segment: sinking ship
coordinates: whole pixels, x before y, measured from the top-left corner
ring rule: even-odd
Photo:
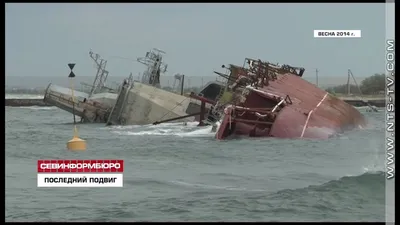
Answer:
[[[183,92],[184,82],[184,75],[177,74],[174,78],[179,79],[180,93],[175,93],[161,89],[160,82],[160,76],[167,71],[167,65],[163,61],[164,51],[157,49],[153,49],[147,52],[145,57],[138,58],[137,61],[145,65],[146,69],[142,75],[141,80],[134,80],[132,74],[122,82],[118,89],[107,88],[105,84],[108,76],[108,72],[105,68],[107,61],[103,59],[97,54],[90,53],[90,55],[97,65],[98,70],[92,86],[88,85],[91,91],[74,91],[75,101],[72,100],[72,93],[71,89],[52,84],[47,87],[44,98],[44,102],[52,105],[81,117],[83,122],[94,122],[105,123],[108,125],[136,125],[155,124],[172,121],[177,122],[204,121],[203,115],[209,111],[213,105],[185,96]],[[220,91],[215,89],[222,86],[214,85],[214,82],[209,82],[200,93],[212,99],[216,99]]]
[[[137,124],[135,125],[158,124],[166,122],[186,122],[197,121],[201,122],[205,119],[201,115],[207,114],[212,105],[189,97],[184,95],[183,91],[184,83],[184,75],[176,74],[174,79],[179,80],[180,93],[176,93],[164,90],[160,88],[160,78],[161,74],[165,73],[168,65],[163,63],[163,55],[166,53],[158,49],[153,49],[146,53],[146,57],[138,58],[138,62],[144,64],[147,68],[144,72],[140,81],[127,82],[127,84],[122,86],[115,105],[112,110],[107,124],[119,125]],[[213,81],[205,86],[201,92],[213,99],[217,98],[218,93],[214,89]]]
[[[230,65],[226,68],[230,74],[216,73],[226,79],[223,93],[214,101],[192,92],[191,97],[200,101],[209,103],[213,105],[206,117],[209,124],[213,124],[216,132],[216,138],[221,140],[234,136],[263,137],[290,138],[315,138],[322,139],[331,137],[346,130],[366,126],[366,121],[363,115],[352,106],[322,90],[313,84],[301,78],[306,69],[287,65],[282,65],[246,58],[243,67]]]
[[[60,86],[50,83],[47,87],[45,92],[43,101],[48,104],[55,106],[70,113],[80,117],[82,122],[99,123],[106,123],[112,108],[115,105],[118,95],[117,91],[106,86],[106,83],[109,73],[106,69],[107,61],[101,58],[99,54],[95,54],[90,50],[89,54],[96,64],[97,70],[95,78],[92,85],[81,83],[85,88],[81,91],[74,90],[74,101],[72,97],[72,89]]]

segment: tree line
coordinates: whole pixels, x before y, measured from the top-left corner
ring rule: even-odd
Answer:
[[[379,94],[385,91],[386,77],[384,73],[378,74],[380,73],[377,73],[373,75],[364,79],[358,86],[354,84],[349,85],[351,94],[359,94],[370,95]],[[326,91],[332,94],[347,94],[348,90],[348,85],[346,84],[336,86],[332,87],[326,89]],[[197,87],[192,87],[188,88],[184,88],[184,93],[188,93],[193,92],[198,93],[203,88]],[[174,91],[172,87],[163,87],[164,90],[175,92],[179,92],[179,90],[175,89]],[[350,82],[351,84],[352,82],[352,78]],[[360,92],[361,89],[361,94]]]
[[[184,88],[183,92],[186,93],[194,92],[195,93],[199,93],[202,89],[202,87],[190,87],[188,88]],[[162,89],[168,91],[178,93],[180,93],[180,89],[179,88],[175,88],[175,89],[171,87],[167,86],[163,86],[165,87],[162,87]]]
[[[378,73],[366,78],[360,83],[358,87],[354,84],[350,84],[350,93],[353,94],[359,94],[370,95],[379,94],[385,91],[386,79],[386,77],[384,73],[379,74]],[[326,89],[326,91],[333,94],[337,93],[342,94],[347,94],[348,90],[348,85],[346,84],[336,86],[332,87]],[[360,92],[361,89],[361,94]]]

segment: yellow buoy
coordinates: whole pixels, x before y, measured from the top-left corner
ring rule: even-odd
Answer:
[[[71,88],[71,93],[73,109],[73,113],[74,129],[74,135],[72,139],[67,142],[67,148],[68,150],[77,151],[85,151],[86,149],[86,141],[82,139],[79,138],[76,124],[75,113],[75,103],[74,92],[73,79],[75,76],[75,75],[72,71],[72,70],[75,65],[75,64],[70,63],[68,65],[71,70],[71,72],[69,76],[70,80]]]
[[[86,150],[86,141],[78,137],[76,125],[74,127],[74,135],[72,139],[67,142],[67,148],[68,150],[77,151],[82,151]]]
[[[67,142],[67,146],[68,150],[79,151],[85,151],[86,149],[86,141],[77,137],[72,137],[74,138]]]

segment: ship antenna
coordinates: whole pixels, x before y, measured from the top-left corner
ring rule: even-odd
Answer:
[[[154,86],[159,86],[160,84],[160,76],[161,74],[166,72],[167,70],[167,64],[163,63],[163,58],[162,54],[166,54],[165,52],[159,49],[153,48],[153,49],[146,53],[145,57],[141,57],[137,58],[137,61],[147,66],[147,70],[143,72],[142,79],[142,83],[148,84]]]
[[[361,90],[351,70],[349,68],[348,71],[348,95],[350,92],[350,84],[349,80],[351,76],[352,77],[354,82],[358,89],[359,93],[362,96],[363,95]],[[359,97],[359,100],[362,100],[369,108],[375,112],[378,112],[378,110],[374,107],[367,102],[369,101],[367,101],[361,97]]]
[[[99,90],[101,90],[104,86],[108,76],[109,72],[106,70],[105,70],[107,63],[107,61],[101,58],[100,59],[100,55],[92,52],[92,50],[90,50],[89,53],[90,57],[92,58],[96,65],[97,71],[96,76],[93,83],[92,87],[89,93],[89,97],[91,96]]]

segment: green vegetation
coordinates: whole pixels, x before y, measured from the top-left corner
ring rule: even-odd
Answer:
[[[350,93],[353,94],[374,95],[380,95],[385,89],[385,78],[386,80],[385,74],[375,74],[363,80],[359,86],[361,93],[356,85],[352,84],[348,85],[350,86]],[[347,84],[343,84],[334,87],[328,88],[327,87],[326,91],[332,94],[347,94],[348,90],[348,88]]]

